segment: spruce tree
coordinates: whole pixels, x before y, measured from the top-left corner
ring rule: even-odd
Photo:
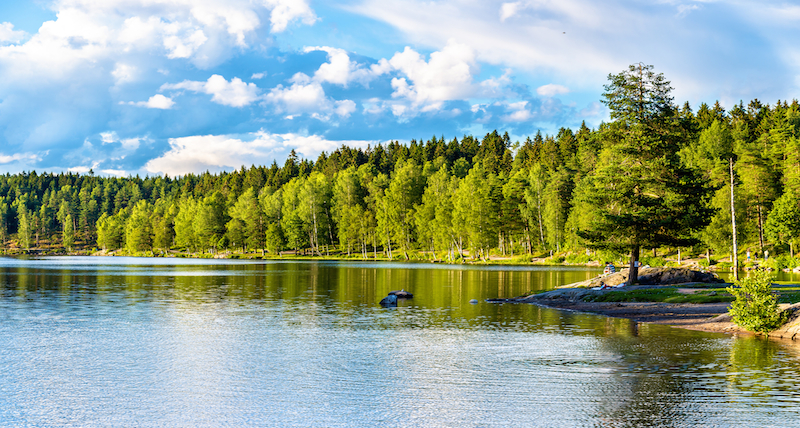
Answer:
[[[609,76],[610,83],[605,86],[604,102],[610,109],[612,123],[602,131],[603,147],[593,178],[593,192],[586,195],[586,202],[595,207],[597,214],[586,228],[579,233],[591,247],[630,252],[629,284],[637,283],[639,253],[641,248],[656,248],[662,246],[688,246],[696,241],[689,234],[708,224],[710,214],[704,202],[709,192],[696,172],[681,163],[677,153],[687,137],[683,124],[672,101],[670,84],[661,73],[656,74],[651,66],[636,64],[621,73]]]

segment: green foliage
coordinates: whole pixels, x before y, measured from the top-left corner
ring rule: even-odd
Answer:
[[[591,261],[591,256],[587,255],[584,253],[579,253],[575,254],[571,253],[564,257],[564,262],[571,264],[585,264]]]
[[[764,229],[767,237],[773,241],[780,244],[787,243],[793,243],[800,238],[800,197],[788,191],[775,201],[773,207],[768,216]]]
[[[697,171],[681,163],[677,151],[686,142],[686,129],[678,117],[670,95],[671,87],[661,74],[654,74],[652,67],[638,64],[617,75],[610,75],[604,96],[614,121],[603,131],[604,149],[600,154],[600,163],[592,175],[593,190],[584,194],[585,200],[579,202],[593,206],[599,214],[587,228],[579,233],[592,247],[613,249],[631,253],[637,259],[640,247],[685,246],[695,241],[689,234],[707,225],[711,212],[704,206],[708,190]],[[636,282],[636,276],[632,273],[631,282]]]
[[[612,291],[593,296],[588,296],[587,300],[595,302],[662,302],[668,298],[679,296],[675,288],[654,288],[652,289],[647,289],[628,291]]]
[[[664,258],[660,257],[642,256],[644,257],[640,257],[640,261],[643,266],[648,265],[652,267],[661,267],[666,265],[666,261]]]
[[[706,268],[708,268],[713,265],[717,265],[717,261],[713,259],[713,258],[709,260],[708,258],[702,257],[698,262],[699,266]]]
[[[317,160],[300,159],[294,151],[282,165],[242,167],[231,172],[191,174],[179,177],[110,177],[29,172],[0,175],[0,247],[44,250],[97,245],[110,250],[146,255],[150,249],[197,251],[280,249],[289,248],[316,255],[331,249],[359,258],[391,256],[400,250],[406,257],[441,258],[454,262],[496,255],[520,260],[568,251],[580,255],[587,246],[601,250],[594,258],[619,265],[627,262],[634,248],[682,246],[696,241],[722,255],[732,252],[730,164],[734,163],[737,243],[760,255],[765,247],[781,258],[774,266],[796,266],[782,252],[792,253],[800,241],[798,219],[800,184],[800,103],[740,104],[727,112],[719,105],[701,105],[697,113],[674,106],[669,82],[650,67],[638,64],[610,77],[603,96],[613,120],[596,128],[559,129],[556,135],[537,134],[513,143],[507,133],[492,131],[482,137],[469,135],[447,141],[441,137],[401,144],[395,140],[364,149],[343,147],[321,154]],[[567,256],[567,262],[583,262],[583,257]],[[641,262],[654,266],[660,263],[640,256]]]
[[[706,303],[729,302],[733,298],[729,295],[720,293],[716,290],[711,290],[701,291],[690,294],[683,294],[678,292],[675,288],[669,287],[625,291],[610,291],[599,295],[589,296],[585,300],[595,302],[659,302],[680,304],[683,303],[688,303],[701,304]]]
[[[760,267],[763,268],[773,270],[779,270],[783,269],[787,267],[786,263],[788,258],[786,257],[772,257],[760,263]]]
[[[767,334],[782,325],[785,320],[785,315],[778,310],[777,297],[772,289],[773,275],[765,270],[754,270],[745,278],[735,283],[726,290],[735,297],[729,311],[734,323],[745,328],[750,331],[763,333]]]

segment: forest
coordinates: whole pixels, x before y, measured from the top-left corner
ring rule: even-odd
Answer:
[[[800,238],[800,105],[797,100],[769,105],[756,100],[725,110],[719,104],[673,105],[668,81],[640,64],[610,78],[603,99],[611,111],[611,121],[591,130],[584,124],[577,129],[561,128],[554,136],[538,133],[519,142],[496,130],[480,138],[468,135],[447,140],[442,136],[403,144],[394,141],[360,150],[343,146],[314,160],[300,159],[293,151],[283,165],[241,167],[231,172],[121,178],[87,174],[30,172],[0,175],[0,248],[8,252],[102,250],[126,254],[225,253],[275,256],[283,252],[321,256],[457,261],[502,256],[525,259],[537,255],[587,255],[589,249],[624,255],[644,250],[710,254],[715,258],[730,256],[736,236],[739,253],[770,254],[790,268],[799,262],[793,255]]]

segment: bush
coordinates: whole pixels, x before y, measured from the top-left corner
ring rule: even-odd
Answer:
[[[713,265],[717,264],[717,261],[712,258],[710,260],[704,257],[699,260],[698,263],[701,267],[705,267],[707,268]]]
[[[733,266],[733,263],[731,262],[720,262],[715,266],[720,270],[732,270]]]
[[[779,270],[786,266],[784,264],[782,259],[776,257],[772,257],[764,261],[760,264],[760,267],[775,270]]]
[[[736,282],[726,290],[735,297],[729,311],[735,324],[754,332],[761,332],[766,334],[782,325],[785,320],[785,315],[778,310],[777,296],[772,292],[772,282],[775,276],[764,270],[754,270],[744,279]]]
[[[652,267],[660,267],[665,266],[666,262],[665,258],[659,257],[650,257],[644,256],[646,257],[640,257],[641,266],[642,265],[648,265]]]
[[[565,262],[571,264],[585,264],[592,260],[589,255],[578,253],[580,254],[568,254],[565,258]]]

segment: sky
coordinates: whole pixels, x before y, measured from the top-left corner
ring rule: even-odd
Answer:
[[[0,172],[94,172],[101,175],[144,176],[230,171],[244,166],[282,164],[291,150],[312,160],[343,145],[364,148],[394,140],[406,143],[413,139],[480,137],[495,129],[520,142],[538,131],[553,134],[561,127],[578,128],[583,120],[592,129],[608,118],[608,111],[600,101],[608,77],[635,63],[650,64],[672,82],[675,103],[736,105],[756,98],[768,104],[800,97],[800,5],[780,1],[710,0],[522,0],[518,1],[462,0],[17,0],[0,2]]]

